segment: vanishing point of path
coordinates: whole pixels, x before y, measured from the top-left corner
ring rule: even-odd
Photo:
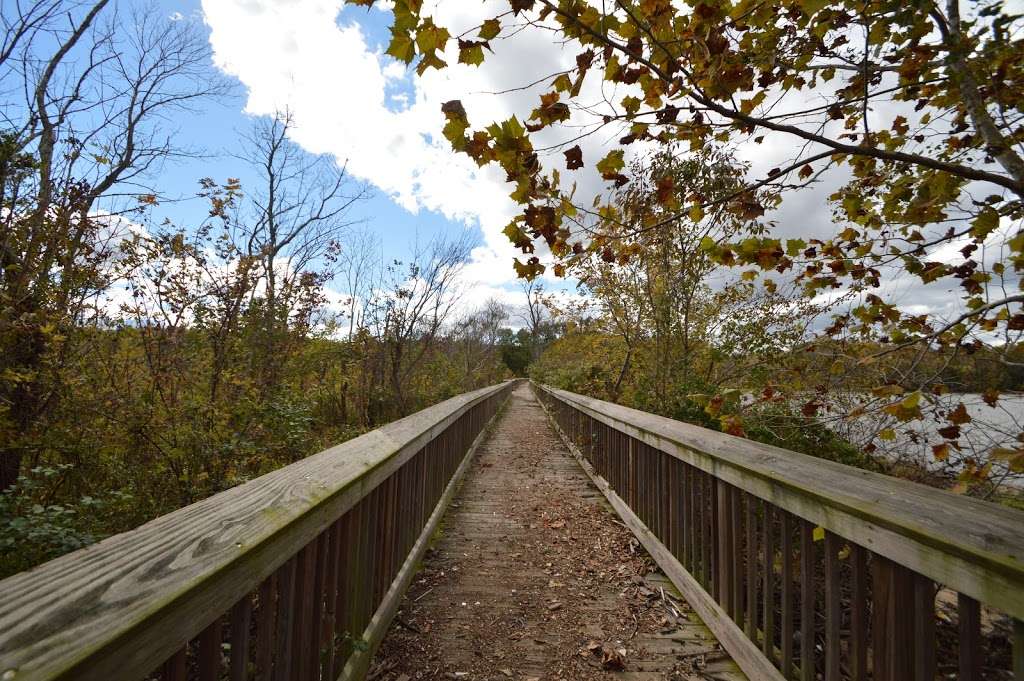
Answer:
[[[623,525],[559,439],[528,385],[517,387],[480,448],[443,523],[441,533],[424,560],[373,663],[368,678],[378,681],[411,681],[415,679],[463,679],[473,681],[576,679],[619,679],[633,681],[663,679],[744,681],[744,676]]]

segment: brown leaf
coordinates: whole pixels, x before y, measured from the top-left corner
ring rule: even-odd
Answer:
[[[582,157],[582,151],[580,146],[577,145],[563,152],[566,158],[566,167],[570,170],[574,170],[583,167],[584,163]]]
[[[968,413],[964,404],[962,402],[948,415],[948,420],[952,423],[958,425],[969,423],[972,419]]]
[[[601,663],[603,668],[609,670],[616,670],[621,671],[625,669],[626,659],[625,660],[626,652],[625,648],[613,649],[607,646],[602,648],[602,658]]]

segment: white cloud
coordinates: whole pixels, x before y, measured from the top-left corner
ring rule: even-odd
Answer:
[[[286,107],[292,111],[296,125],[293,139],[311,152],[332,154],[347,162],[350,173],[368,181],[412,213],[425,209],[439,212],[447,218],[482,228],[484,245],[474,251],[474,262],[468,271],[479,281],[500,284],[512,280],[512,248],[500,231],[516,211],[500,174],[492,168],[479,169],[467,157],[454,154],[440,132],[444,122],[440,104],[467,92],[493,89],[493,75],[461,65],[413,81],[405,68],[371,46],[363,29],[356,23],[337,23],[342,2],[317,0],[205,0],[203,7],[217,66],[240,80],[248,90],[247,113],[266,116]],[[507,117],[511,103],[499,97],[486,97],[487,103],[477,108],[481,120]],[[473,19],[452,15],[454,22]]]

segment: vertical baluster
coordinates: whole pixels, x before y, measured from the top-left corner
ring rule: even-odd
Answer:
[[[775,647],[774,642],[775,634],[775,594],[774,561],[775,554],[774,543],[774,529],[772,505],[766,502],[763,504],[764,512],[763,541],[764,560],[763,569],[763,629],[762,650],[765,656],[775,664]]]
[[[376,585],[374,603],[374,610],[381,601],[389,586],[392,566],[390,549],[393,533],[393,527],[391,511],[391,505],[393,498],[392,484],[394,476],[392,475],[381,484],[378,527],[379,547],[378,551],[379,559],[379,566],[375,580]],[[451,467],[451,463],[457,448],[453,446],[446,459],[442,481],[442,487],[447,484]]]
[[[670,481],[669,456],[660,450],[656,450],[659,464],[659,492],[658,506],[659,510],[658,535],[665,546],[672,547],[671,521],[672,515],[671,510],[671,498],[672,498]]]
[[[357,504],[348,511],[340,520],[340,528],[338,544],[338,582],[335,609],[335,630],[333,640],[335,656],[330,678],[337,678],[347,659],[351,649],[351,632],[352,613],[354,608],[353,587],[354,564],[358,561],[357,545],[356,539],[358,535],[356,522]],[[425,482],[422,468],[425,458],[422,451],[417,456],[421,474],[418,479],[417,492],[418,504],[422,497]]]
[[[313,664],[309,654],[312,625],[316,555],[316,540],[313,540],[299,551],[295,576],[295,600],[292,636],[293,640],[292,647],[295,652],[294,677],[300,681],[308,681]]]
[[[632,509],[639,513],[638,497],[637,490],[638,486],[637,475],[637,465],[635,447],[636,441],[632,438],[627,439],[627,483],[626,494],[627,504]]]
[[[657,537],[657,501],[656,499],[658,488],[656,461],[653,449],[645,444],[642,447],[642,455],[645,468],[646,514],[646,522],[653,532]]]
[[[850,556],[852,577],[851,590],[851,623],[850,646],[850,659],[851,681],[867,681],[867,579],[866,550],[859,545],[851,544],[851,552]]]
[[[681,480],[682,462],[674,458],[667,459],[669,467],[669,496],[668,547],[671,553],[678,561],[681,557],[682,542],[681,537],[682,524],[681,513],[682,505]]]
[[[719,555],[720,529],[718,521],[718,501],[719,491],[716,478],[709,476],[710,491],[709,520],[711,524],[711,530],[710,534],[712,543],[710,556],[711,564],[710,577],[712,581],[712,587],[711,591],[716,600],[720,600],[721,596],[720,583],[718,571]]]
[[[743,545],[744,540],[743,527],[743,492],[734,486],[730,492],[730,515],[732,526],[732,552],[734,564],[732,572],[733,609],[731,615],[734,621],[742,628],[744,620],[744,574],[745,576]]]
[[[248,678],[250,631],[252,608],[251,594],[246,594],[232,608],[230,620],[230,675],[231,681],[243,681]]]
[[[335,634],[337,625],[339,544],[342,519],[338,518],[331,526],[328,532],[327,555],[324,596],[325,602],[325,615],[321,631],[320,642],[323,652],[320,677],[325,681],[329,681],[334,678],[333,674],[335,651]]]
[[[274,658],[274,681],[292,681],[292,630],[294,615],[294,586],[296,567],[296,558],[292,556],[278,571],[278,594],[275,643],[276,647]]]
[[[1013,677],[1014,681],[1024,681],[1024,621],[1013,619],[1013,640],[1012,644],[1013,672]]]
[[[310,638],[308,649],[311,660],[310,681],[317,681],[324,651],[323,642],[324,637],[326,612],[325,605],[325,592],[327,588],[327,565],[333,524],[320,534],[316,542],[316,559],[314,575],[313,602]]]
[[[700,541],[700,569],[701,577],[704,581],[704,589],[711,591],[711,523],[708,517],[708,508],[710,504],[710,484],[711,480],[707,473],[701,470],[700,479],[700,530],[701,534]]]
[[[758,605],[757,598],[758,576],[758,561],[757,532],[758,528],[756,508],[757,499],[749,494],[745,494],[746,502],[746,583],[747,590],[746,599],[746,634],[751,641],[757,642],[757,621]]]
[[[682,543],[682,562],[686,570],[693,573],[693,566],[691,560],[693,529],[692,480],[693,476],[692,469],[687,463],[680,462],[682,486],[682,499],[683,503],[681,523]]]
[[[256,681],[271,681],[274,644],[275,615],[277,610],[277,571],[262,582],[259,589],[258,596],[256,643]]]
[[[372,599],[372,575],[374,568],[371,540],[372,529],[374,521],[374,495],[375,489],[361,500],[357,539],[359,545],[358,560],[354,561],[353,572],[355,578],[350,587],[353,601],[351,625],[349,631],[354,640],[361,640],[365,628],[369,603]],[[429,503],[435,485],[436,465],[439,461],[439,451],[433,450],[429,459],[430,483],[428,502],[428,515],[429,513]]]
[[[831,532],[826,532],[825,539],[825,606],[826,614],[825,637],[825,681],[840,681],[840,658],[841,654],[840,643],[841,611],[840,568],[838,555],[840,548],[841,539]]]
[[[705,505],[703,505],[703,489],[705,481],[703,471],[694,467],[693,494],[694,527],[693,532],[693,562],[696,567],[697,578],[702,585],[708,586],[705,577],[705,560],[703,556],[707,542],[705,536],[707,532],[705,528]]]
[[[872,583],[873,681],[904,681],[913,677],[913,572],[888,559],[876,554],[872,561]]]
[[[793,517],[788,511],[781,511],[781,551],[782,555],[781,568],[781,650],[782,656],[781,669],[785,677],[789,678],[793,669],[793,647],[794,642],[793,609]]]
[[[800,618],[800,653],[801,681],[815,681],[815,654],[814,650],[815,630],[815,586],[814,572],[815,566],[814,553],[813,526],[805,520],[800,519],[800,595],[801,599]]]
[[[162,681],[186,681],[187,675],[187,663],[188,643],[186,643],[171,656],[164,664],[161,671],[161,677]]]
[[[734,581],[733,575],[735,560],[732,550],[734,545],[731,506],[732,491],[731,486],[719,478],[717,482],[717,524],[719,529],[718,554],[717,566],[718,570],[716,582],[718,594],[718,600],[725,612],[733,612],[735,595],[733,591]]]
[[[197,662],[199,681],[219,681],[221,662],[222,623],[220,617],[207,626],[199,636]]]
[[[638,502],[636,507],[637,513],[644,524],[649,526],[650,522],[650,518],[648,514],[648,488],[649,478],[647,468],[647,459],[644,444],[639,441],[633,441],[633,449],[635,456],[635,462],[637,470],[637,480]]]
[[[934,681],[936,672],[935,597],[935,584],[924,576],[914,573],[914,665],[916,681]]]
[[[981,657],[980,612],[980,605],[978,601],[963,594],[958,594],[959,638],[959,681],[980,681]]]

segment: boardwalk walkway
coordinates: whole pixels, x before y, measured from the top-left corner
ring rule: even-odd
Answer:
[[[409,590],[394,623],[371,666],[370,677],[379,681],[409,681],[413,679],[519,680],[544,679],[707,679],[739,681],[745,678],[623,525],[616,522],[613,512],[556,435],[529,386],[518,387],[477,454],[460,493],[448,511],[440,535]]]

